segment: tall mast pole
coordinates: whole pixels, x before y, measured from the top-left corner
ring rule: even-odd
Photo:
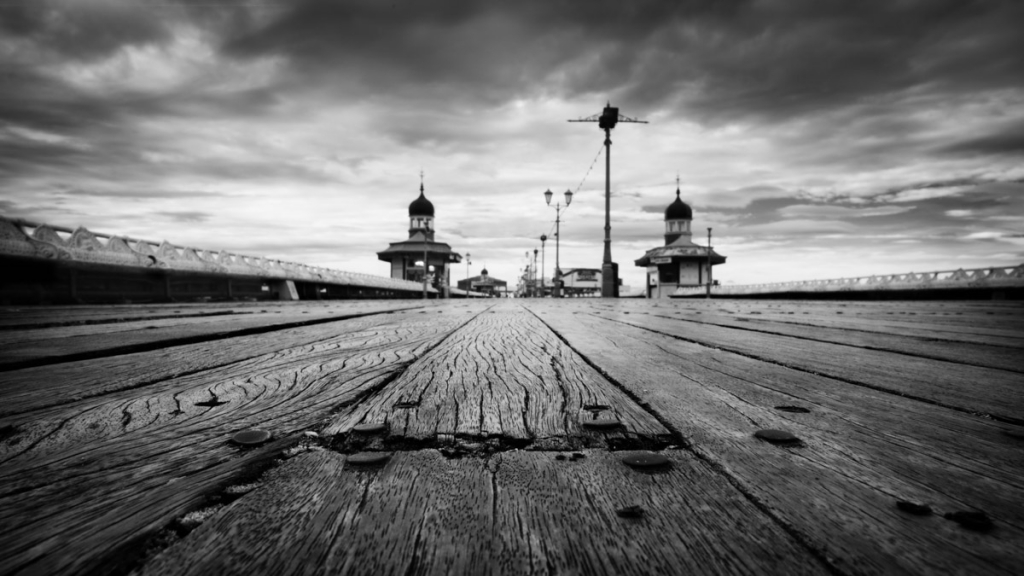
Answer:
[[[599,126],[605,133],[606,173],[605,216],[605,227],[604,250],[602,268],[602,297],[618,297],[618,284],[617,271],[611,257],[610,218],[610,149],[611,143],[610,132],[619,122],[646,123],[646,121],[639,120],[619,114],[619,108],[611,106],[609,102],[600,115],[574,120],[569,122],[597,122]]]
[[[712,228],[708,226],[708,238],[707,261],[708,272],[707,273],[707,278],[706,299],[710,299],[711,293],[711,286],[712,282],[711,275],[712,266],[711,257],[711,236]]]
[[[616,282],[611,254],[610,221],[610,147],[612,143],[610,136],[610,132],[611,128],[605,128],[606,137],[604,142],[606,150],[606,178],[604,242],[604,248],[602,270],[602,296],[611,297],[615,295],[616,289]]]
[[[556,204],[556,267],[555,269],[556,283],[561,275],[559,254],[560,232],[560,204]]]

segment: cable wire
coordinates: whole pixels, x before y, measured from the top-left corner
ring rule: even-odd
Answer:
[[[574,196],[581,189],[597,161],[600,157],[604,148],[604,144],[602,143],[590,166],[581,180],[574,192]],[[550,237],[555,229],[555,224],[553,223],[547,235]],[[568,205],[560,212],[564,215],[570,207]]]

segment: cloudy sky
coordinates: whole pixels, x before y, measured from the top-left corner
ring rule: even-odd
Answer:
[[[1024,1],[938,0],[541,1],[59,0],[0,1],[0,215],[382,275],[389,269],[374,253],[407,236],[407,206],[418,194],[420,169],[437,212],[437,238],[511,284],[542,235],[552,231],[555,210],[544,205],[543,191],[579,190],[562,223],[561,267],[599,267],[602,255],[604,163],[598,126],[565,121],[598,113],[607,101],[649,124],[621,124],[612,134],[612,250],[627,285],[643,286],[643,271],[632,262],[663,241],[663,209],[673,200],[678,174],[683,199],[695,208],[694,230],[714,229],[714,246],[729,259],[715,274],[724,283],[744,283],[1021,264],[1024,254]],[[547,270],[553,268],[554,245],[548,244]]]

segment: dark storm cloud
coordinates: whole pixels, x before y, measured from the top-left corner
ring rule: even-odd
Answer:
[[[126,45],[137,45],[165,41],[168,37],[167,23],[149,2],[126,3],[98,1],[94,2],[55,2],[44,0],[29,0],[21,2],[0,4],[0,31],[13,37],[31,40],[68,58],[85,60],[104,56]]]
[[[1024,124],[1019,124],[1008,129],[1001,130],[997,132],[963,140],[941,148],[939,152],[950,153],[956,155],[968,154],[979,155],[1004,154],[1013,155],[1024,155]]]
[[[189,22],[207,30],[222,34],[252,26],[256,16],[274,3],[246,0],[219,0],[215,2],[187,0],[136,1],[132,0],[6,0],[0,6],[0,32],[12,38],[27,41],[70,60],[87,61],[106,57],[126,46],[142,46],[167,43],[172,39],[175,26],[183,22]]]
[[[460,102],[500,102],[516,97],[555,92],[563,96],[612,95],[639,112],[676,102],[682,110],[701,112],[704,120],[723,119],[735,114],[786,117],[830,107],[850,105],[866,98],[925,87],[932,91],[958,92],[1019,85],[1023,70],[1024,38],[1015,25],[1024,18],[1024,4],[995,1],[848,2],[815,0],[800,2],[609,2],[457,2],[301,2],[273,23],[252,32],[241,31],[226,45],[228,54],[239,56],[288,55],[302,81],[333,79],[372,93],[427,99],[442,95]]]
[[[121,102],[113,102],[83,94],[60,81],[36,72],[26,66],[0,62],[0,122],[28,126],[38,130],[66,133],[73,133],[85,128],[111,122],[118,116]]]
[[[596,60],[586,66],[599,78],[621,66],[630,67],[636,59],[628,50],[604,50],[603,45],[644,45],[667,21],[712,6],[727,6],[726,2],[677,3],[673,2],[605,3],[537,2],[513,3],[457,1],[432,2],[340,2],[306,1],[297,3],[293,10],[268,26],[248,34],[241,34],[228,44],[228,54],[239,56],[286,54],[304,77],[343,79],[348,84],[361,84],[366,91],[428,98],[439,93],[463,101],[503,101],[516,95],[532,95],[558,85],[541,83],[551,74],[567,72],[564,67],[576,61]],[[455,94],[458,88],[469,88],[470,92]],[[615,85],[626,79],[617,77]]]

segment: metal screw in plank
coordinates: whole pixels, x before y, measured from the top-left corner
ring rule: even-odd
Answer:
[[[760,439],[776,444],[795,444],[800,442],[800,439],[796,436],[786,431],[769,429],[765,429],[755,432],[754,436]]]
[[[612,418],[599,418],[601,419],[588,420],[583,422],[584,427],[599,429],[611,429],[619,427],[623,424],[618,419]]]
[[[811,411],[805,407],[782,405],[784,406],[775,406],[774,408],[781,411],[793,413],[808,413]]]
[[[622,462],[629,466],[636,468],[647,468],[662,467],[667,465],[671,462],[668,458],[660,454],[647,452],[631,454],[623,458]]]
[[[897,506],[900,510],[914,515],[925,516],[932,514],[932,510],[929,505],[905,500],[897,500]]]
[[[240,445],[256,445],[261,444],[270,439],[272,435],[269,431],[257,429],[252,429],[239,432],[232,437],[232,441]]]

